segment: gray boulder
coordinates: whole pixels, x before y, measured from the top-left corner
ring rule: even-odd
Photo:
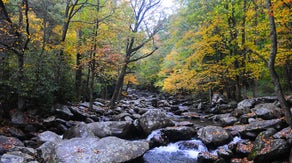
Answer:
[[[175,142],[181,140],[185,140],[190,139],[195,136],[196,132],[196,130],[192,127],[182,126],[178,126],[180,127],[169,127],[161,129],[161,131],[162,135],[166,136],[169,142]]]
[[[12,154],[4,154],[1,158],[0,162],[3,163],[25,163],[27,162],[25,158],[26,157],[20,156],[22,155]]]
[[[61,142],[62,138],[60,137],[61,136],[53,132],[49,131],[47,131],[40,133],[38,136],[39,140],[43,142],[50,142],[57,143]]]
[[[271,103],[276,101],[277,99],[277,97],[273,96],[267,96],[265,97],[261,97],[249,99],[242,100],[242,101],[238,103],[237,108],[238,109],[246,109],[246,108],[248,109],[253,108],[256,104],[263,103]]]
[[[52,142],[45,142],[45,143],[41,145],[41,146],[36,149],[38,154],[39,159],[43,160],[41,161],[43,162],[50,163],[54,163],[54,161],[56,157],[55,152],[55,148],[56,144]]]
[[[281,109],[274,104],[272,103],[262,103],[264,104],[259,104],[255,106],[254,111],[257,116],[257,117],[265,119],[269,120],[267,119],[281,118],[279,117],[283,116]]]
[[[135,134],[135,128],[132,123],[133,122],[127,121],[110,121],[106,122],[96,122],[87,124],[87,127],[92,131],[94,135],[100,138],[106,137],[109,136],[114,136],[122,138],[126,138],[131,137]]]
[[[171,119],[167,117],[165,113],[160,110],[156,109],[153,109],[148,111],[144,114],[143,114],[139,120],[139,123],[145,133],[147,134],[151,133],[151,131],[161,128],[172,126],[174,126],[174,124]]]
[[[289,144],[283,139],[274,139],[271,137],[276,131],[273,129],[260,133],[259,135],[258,135],[254,143],[254,145],[248,157],[250,160],[254,160],[256,162],[271,162],[275,160],[280,160],[283,158],[287,158],[289,154],[289,149],[290,151]]]
[[[27,162],[36,160],[36,150],[35,150],[31,148],[16,146],[10,151],[6,153],[1,156],[0,161],[2,163],[27,163]]]
[[[87,126],[88,125],[83,122],[80,122],[80,123],[74,126],[69,129],[63,134],[63,138],[65,139],[69,139],[79,137],[84,138],[89,137],[93,137],[95,136],[92,130]]]
[[[225,127],[225,129],[231,133],[233,135],[240,135],[242,136],[255,138],[259,133],[266,130],[270,128],[281,129],[284,124],[283,120],[281,119],[274,119],[270,120],[266,120],[256,121],[249,124],[241,125],[237,125]]]
[[[149,149],[149,143],[142,141],[129,141],[125,140],[115,137],[107,137],[102,139],[92,138],[75,138],[61,142],[56,148],[56,158],[55,162],[70,163],[96,163],[94,162],[103,163],[116,163],[129,161],[141,156]]]
[[[217,115],[214,116],[214,120],[220,122],[221,125],[224,126],[228,126],[232,125],[238,121],[239,120],[235,117],[230,115],[232,114],[228,113],[227,114],[223,114]]]
[[[207,152],[200,152],[198,155],[198,163],[211,163],[218,162],[220,161],[217,155]]]
[[[23,147],[24,145],[19,139],[12,137],[0,136],[0,155],[5,153],[18,146]]]
[[[222,145],[223,145],[229,142],[231,138],[230,134],[224,129],[222,127],[216,126],[208,126],[200,129],[199,130],[197,134],[198,134],[198,138],[202,140],[205,145],[211,147],[216,147]]]
[[[55,113],[56,113],[58,117],[68,120],[72,118],[74,115],[70,110],[68,107],[69,106],[63,105],[56,105],[55,108]]]

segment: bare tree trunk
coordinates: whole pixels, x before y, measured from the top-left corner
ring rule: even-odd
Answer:
[[[125,78],[127,68],[127,64],[124,64],[122,67],[121,72],[120,72],[117,80],[116,83],[113,95],[112,96],[109,106],[112,108],[115,106],[115,103],[117,100],[121,91],[120,90],[122,89],[124,81],[124,76]]]
[[[17,77],[18,85],[18,110],[23,110],[24,108],[25,103],[25,99],[22,93],[23,93],[23,86],[24,68],[24,60],[25,50],[27,49],[30,38],[29,26],[28,13],[29,9],[27,0],[22,0],[21,3],[19,11],[19,27],[25,30],[25,34],[19,36],[19,40],[23,40],[23,44],[21,44],[20,49],[21,47],[20,52],[17,56],[18,56],[18,73]],[[24,18],[25,20],[22,19]],[[24,13],[24,17],[23,15]]]
[[[292,127],[292,116],[289,105],[284,96],[283,92],[279,79],[279,77],[275,70],[275,61],[277,53],[277,37],[275,21],[273,11],[271,8],[272,5],[271,0],[267,0],[267,8],[269,11],[270,30],[271,46],[270,55],[269,59],[268,66],[272,80],[274,84],[276,93],[281,106],[284,110],[286,122]]]
[[[90,66],[91,64],[91,75],[90,79],[91,77],[90,84],[90,96],[89,105],[89,109],[92,110],[93,106],[94,98],[93,100],[94,96],[94,82],[95,76],[96,62],[95,58],[97,49],[97,45],[96,38],[98,35],[99,25],[100,21],[99,23],[99,18],[97,18],[96,21],[94,28],[93,41],[93,47],[91,63]],[[96,10],[97,14],[99,14],[100,10],[100,2],[99,0],[97,1]]]
[[[76,70],[75,79],[75,83],[76,97],[78,101],[80,100],[81,92],[82,75],[82,70],[81,61],[82,57],[79,48],[80,50],[81,44],[82,33],[81,29],[78,29],[76,32],[78,43],[77,47],[76,62],[76,66],[77,66]]]
[[[255,79],[253,79],[252,82],[252,87],[253,97],[257,97],[258,96],[257,92],[258,86],[258,81]]]
[[[285,74],[285,78],[288,90],[291,91],[292,91],[292,78],[291,73],[292,75],[291,68],[290,69],[291,65],[290,66],[289,62],[288,60],[284,66]]]
[[[244,99],[248,98],[247,97],[247,76],[245,76],[246,72],[246,68],[245,67],[246,67],[245,63],[246,59],[246,50],[245,46],[246,38],[245,39],[246,35],[245,27],[246,21],[247,4],[247,0],[244,0],[243,9],[244,15],[243,13],[242,26],[242,31],[241,29],[242,36],[242,40],[241,44],[243,48],[242,53],[243,58],[242,65],[244,68],[242,78],[241,76],[242,80],[242,94]]]

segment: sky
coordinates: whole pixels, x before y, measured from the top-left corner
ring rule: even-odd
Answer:
[[[166,7],[171,7],[173,4],[173,0],[161,0],[162,5]]]
[[[172,13],[174,12],[176,7],[174,2],[172,1],[174,0],[161,0],[161,4],[163,7],[163,9],[164,7],[166,11],[167,9],[167,13],[171,14]]]

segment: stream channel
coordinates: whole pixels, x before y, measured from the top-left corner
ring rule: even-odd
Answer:
[[[204,152],[208,152],[217,155],[217,151],[221,148],[228,149],[228,144],[222,146],[220,146],[215,149],[208,149],[204,143],[202,141],[195,137],[194,137],[189,140],[186,140],[170,143],[165,146],[162,146],[156,147],[146,152],[143,156],[143,158],[140,158],[138,162],[136,159],[135,163],[139,162],[140,163],[197,163],[197,161],[199,153]],[[200,128],[200,127],[204,127],[210,125],[220,126],[220,124],[216,123],[213,122],[207,119],[199,119],[185,118],[171,114],[167,116],[169,116],[176,122],[189,122]],[[160,133],[160,129],[153,131],[152,133],[148,135],[147,140],[150,141],[155,135],[159,135]],[[240,141],[243,140],[239,137],[234,137],[232,141],[229,144],[235,144]]]

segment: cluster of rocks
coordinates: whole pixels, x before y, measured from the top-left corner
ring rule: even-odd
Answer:
[[[13,162],[29,162],[33,163],[42,162],[125,162],[141,158],[145,152],[152,148],[173,142],[195,138],[199,139],[210,149],[219,148],[216,154],[204,151],[198,154],[198,162],[243,162],[248,159],[256,162],[277,160],[282,159],[287,160],[292,140],[292,132],[283,119],[283,114],[277,102],[276,98],[272,97],[257,98],[244,100],[237,104],[233,102],[228,103],[217,96],[210,107],[204,103],[185,99],[177,99],[173,97],[160,96],[145,92],[133,92],[118,104],[115,109],[107,109],[108,102],[97,98],[91,110],[87,102],[74,105],[58,105],[52,108],[51,115],[42,120],[38,119],[28,123],[19,125],[22,130],[10,128],[5,132],[0,131],[0,135],[7,135],[0,137],[0,162],[8,163]],[[196,124],[207,119],[218,125]],[[230,141],[237,135],[243,139],[235,143]],[[221,146],[228,144],[228,148],[221,148]],[[184,144],[184,146],[192,146],[192,144]],[[200,112],[209,112],[204,115]]]
[[[280,108],[278,103],[276,97],[261,97],[259,98],[247,99],[238,103],[236,108],[230,109],[231,104],[224,103],[214,106],[218,109],[209,109],[209,112],[215,114],[209,117],[209,119],[222,124],[223,128],[220,129],[221,131],[216,130],[210,126],[200,129],[204,131],[198,132],[199,137],[207,146],[211,145],[212,148],[220,146],[225,140],[225,143],[229,141],[231,137],[239,136],[243,139],[234,144],[228,144],[228,148],[219,148],[216,154],[205,152],[200,154],[198,158],[199,162],[219,162],[223,160],[229,162],[235,163],[240,162],[246,162],[249,160],[255,162],[288,161],[289,153],[292,143],[292,132],[290,126],[289,128],[283,117],[284,116],[283,112]],[[215,112],[211,112],[210,110],[216,110]],[[219,142],[219,144],[215,143]]]

